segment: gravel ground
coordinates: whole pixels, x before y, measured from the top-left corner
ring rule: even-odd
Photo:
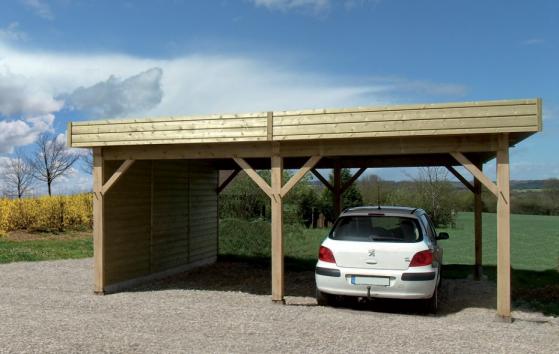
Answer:
[[[286,306],[271,304],[267,269],[236,263],[221,263],[124,293],[102,296],[92,295],[92,260],[86,260],[0,264],[0,352],[230,352],[402,352],[495,353],[510,352],[557,353],[559,346],[559,319],[535,313],[515,311],[512,325],[496,321],[493,306],[495,299],[495,287],[488,282],[447,281],[443,288],[442,313],[436,317],[416,314],[409,303],[396,302],[338,308],[315,307],[312,297],[312,272],[288,273],[287,293],[295,296],[288,297]]]

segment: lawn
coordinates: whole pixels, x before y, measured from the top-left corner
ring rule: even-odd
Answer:
[[[0,263],[7,263],[21,261],[39,261],[48,260],[69,259],[91,257],[93,254],[93,244],[90,232],[68,232],[59,234],[47,233],[10,232],[7,236],[0,237]]]

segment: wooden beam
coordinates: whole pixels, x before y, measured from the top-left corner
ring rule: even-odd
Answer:
[[[272,141],[273,139],[273,112],[267,112],[267,139],[268,141]]]
[[[321,158],[321,156],[311,156],[305,163],[298,171],[295,175],[291,177],[289,181],[281,188],[281,196],[284,197],[305,175],[307,173],[316,165]]]
[[[334,201],[334,212],[335,214],[334,216],[336,219],[341,212],[342,210],[342,202],[341,179],[341,172],[340,163],[337,159],[334,164],[333,174],[334,182],[334,189],[333,193]]]
[[[272,189],[264,179],[246,162],[243,158],[233,157],[233,159],[256,184],[271,198],[273,198],[272,193]]]
[[[328,188],[331,191],[335,190],[331,183],[323,177],[317,170],[313,168],[311,171],[315,177],[324,184],[324,186]]]
[[[341,187],[341,191],[342,195],[358,178],[368,169],[366,167],[362,167]]]
[[[497,189],[497,185],[494,184],[483,172],[479,170],[480,169],[468,159],[460,152],[451,152],[451,155],[467,169],[476,178],[491,192],[496,196],[498,195]]]
[[[511,294],[510,261],[510,176],[508,135],[504,134],[499,137],[499,149],[497,152],[497,177],[498,185],[497,220],[497,315],[506,321],[510,321],[511,317]]]
[[[493,135],[483,135],[410,137],[386,138],[343,139],[330,140],[298,141],[281,142],[281,150],[280,155],[284,157],[305,157],[317,155],[324,156],[364,156],[397,155],[447,154],[451,151],[459,151],[463,153],[497,151],[497,138]],[[208,159],[231,158],[236,155],[245,158],[269,158],[272,154],[272,147],[270,142],[248,142],[239,141],[232,143],[171,144],[163,145],[154,144],[147,146],[117,146],[104,148],[104,160],[181,159]],[[80,145],[73,142],[74,148]]]
[[[103,294],[105,283],[105,271],[104,266],[105,262],[104,235],[103,217],[104,213],[102,188],[103,184],[104,170],[103,152],[101,148],[93,148],[93,193],[93,220],[94,254],[94,291],[98,294]]]
[[[454,167],[446,165],[448,166],[445,166],[461,183],[472,192],[475,193],[474,186],[459,173]]]
[[[105,184],[103,184],[101,191],[102,194],[106,194],[114,184],[115,183],[119,180],[130,167],[134,164],[135,160],[125,160],[121,165],[113,174]]]
[[[271,159],[271,180],[272,184],[271,188],[272,192],[271,203],[271,212],[272,216],[271,233],[272,269],[272,301],[278,303],[284,303],[284,253],[283,230],[283,213],[282,192],[283,158],[278,155],[274,155]]]
[[[475,259],[474,280],[481,280],[483,274],[482,263],[482,213],[483,209],[482,194],[482,184],[478,179],[474,179],[473,194],[474,192],[474,206],[475,240],[474,244],[475,254]],[[483,172],[483,165],[484,164],[480,163],[476,166]]]
[[[216,190],[219,195],[238,174],[240,171],[240,169],[234,169],[230,175],[220,184],[218,186],[216,189]],[[219,184],[219,179],[218,182]]]

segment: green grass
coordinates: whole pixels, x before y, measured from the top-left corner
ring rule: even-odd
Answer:
[[[559,216],[521,215],[511,215],[511,265],[515,269],[542,271],[548,269],[559,270]],[[444,258],[446,264],[474,264],[474,226],[473,213],[458,213],[456,229],[439,229],[450,234],[450,240],[439,241],[444,249]],[[485,213],[483,217],[483,237],[482,244],[484,265],[496,265],[496,214]]]
[[[21,241],[4,240],[0,237],[0,263],[6,263],[24,261],[37,261],[82,258],[93,256],[93,246],[91,238],[76,238],[52,239]]]
[[[559,315],[559,216],[511,215],[511,253],[513,298],[515,306],[523,305],[550,314]],[[220,225],[220,257],[251,259],[268,264],[270,255],[270,224],[264,220],[250,221],[231,219],[223,219]],[[439,241],[444,250],[444,278],[465,278],[473,273],[474,255],[474,234],[473,213],[458,213],[456,229],[439,229],[450,234],[450,240]],[[317,256],[318,247],[329,231],[325,229],[309,229],[296,225],[286,225],[284,229],[286,266],[291,269],[313,269]],[[483,214],[483,255],[484,273],[492,281],[496,281],[496,214]]]

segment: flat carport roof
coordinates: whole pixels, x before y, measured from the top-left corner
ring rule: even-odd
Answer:
[[[98,225],[102,224],[103,196],[136,160],[191,159],[209,159],[218,170],[244,170],[272,200],[272,301],[284,302],[283,235],[283,197],[310,170],[335,193],[335,210],[341,211],[340,196],[346,186],[341,185],[339,170],[344,167],[359,169],[353,181],[368,167],[445,166],[475,194],[476,218],[476,266],[481,268],[481,185],[485,187],[498,198],[497,314],[503,318],[510,319],[510,181],[509,148],[542,129],[541,99],[512,100],[314,110],[266,112],[246,114],[130,119],[113,119],[68,123],[68,146],[94,148],[94,244],[96,248],[103,248],[103,230]],[[123,160],[122,165],[104,184],[101,176],[103,161]],[[497,184],[483,174],[483,163],[497,157]],[[318,173],[317,168],[334,168],[334,181],[331,185]],[[472,185],[452,167],[462,165],[476,177]],[[284,168],[300,170],[286,183],[282,184],[282,172]],[[271,169],[271,184],[266,183],[254,169]],[[96,289],[103,289],[102,277],[96,277]],[[101,259],[96,263],[96,274],[101,273],[103,265]]]

